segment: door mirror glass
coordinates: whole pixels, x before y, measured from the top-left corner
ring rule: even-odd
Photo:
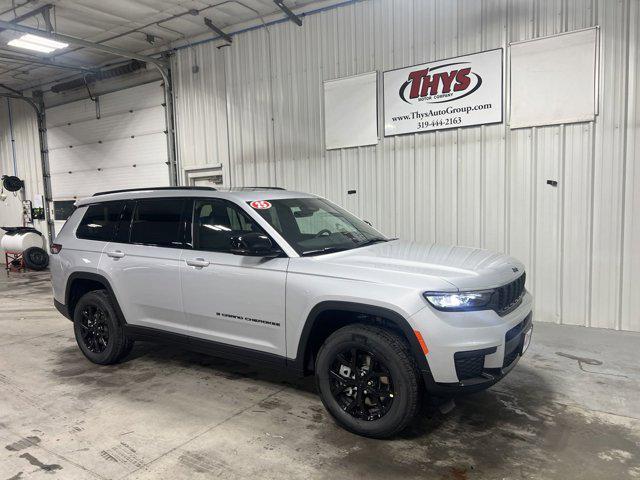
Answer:
[[[272,247],[273,245],[271,241],[266,235],[259,233],[248,233],[231,237],[231,253],[238,255],[257,256],[277,256],[280,252]]]

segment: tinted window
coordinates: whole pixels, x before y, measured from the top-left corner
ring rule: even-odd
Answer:
[[[164,198],[160,199],[155,199],[137,200],[136,205],[131,224],[131,234],[130,239],[131,243],[170,247],[182,247],[181,232],[181,222],[184,200],[179,198]]]
[[[84,239],[104,241],[111,241],[114,235],[120,216],[124,202],[120,201],[116,202],[108,202],[91,205],[88,208],[76,232],[78,238]]]
[[[262,229],[241,209],[225,201],[213,199],[195,200],[193,228],[194,245],[196,249],[211,251],[230,252],[230,240],[232,236],[252,232],[263,233]]]

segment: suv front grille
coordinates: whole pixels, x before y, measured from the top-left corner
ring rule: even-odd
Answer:
[[[523,273],[520,277],[510,283],[497,288],[491,300],[491,308],[496,311],[500,315],[505,315],[511,311],[520,304],[525,290],[526,273]]]

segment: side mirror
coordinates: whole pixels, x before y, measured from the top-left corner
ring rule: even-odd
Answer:
[[[231,237],[231,245],[230,252],[236,255],[271,257],[279,255],[280,251],[275,249],[270,239],[265,235],[258,233],[249,233]]]

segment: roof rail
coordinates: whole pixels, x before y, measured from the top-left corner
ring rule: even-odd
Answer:
[[[230,190],[286,190],[286,189],[282,187],[266,186],[241,186],[239,187],[230,187]]]
[[[175,186],[173,187],[145,187],[128,189],[124,189],[108,191],[99,192],[92,194],[93,197],[116,193],[137,192],[153,190],[195,190],[212,191],[216,191],[216,189],[212,187],[198,186]]]

